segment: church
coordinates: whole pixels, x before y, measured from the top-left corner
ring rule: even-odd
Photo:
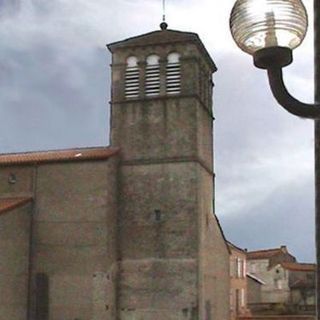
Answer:
[[[216,66],[196,33],[170,30],[165,22],[159,30],[109,44],[108,48],[112,54],[111,113],[111,146],[105,147],[22,153],[0,155],[0,320],[199,320],[229,320],[229,250],[215,212],[214,194],[212,78]]]

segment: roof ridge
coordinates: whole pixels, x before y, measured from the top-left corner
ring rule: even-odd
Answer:
[[[272,251],[277,251],[282,249],[280,248],[273,248],[269,249],[265,249],[250,251],[247,252],[249,253],[261,252]]]
[[[198,34],[193,32],[188,31],[184,31],[169,29],[164,30],[157,30],[142,34],[130,37],[123,40],[118,41],[107,44],[107,47],[112,54],[118,50],[132,48],[144,47],[158,45],[165,45],[181,43],[195,43],[200,52],[202,52],[210,67],[213,73],[217,70],[216,66],[209,53],[202,42]]]
[[[20,152],[0,153],[0,158],[1,156],[20,155],[24,154],[43,153],[54,153],[71,151],[90,150],[110,149],[117,149],[119,148],[108,146],[98,146],[94,147],[79,147],[73,148],[57,149],[53,149],[37,150]]]
[[[280,265],[284,268],[290,269],[294,271],[315,271],[316,264],[314,263],[308,263],[290,262],[281,262]]]
[[[91,147],[89,148],[83,148],[65,149],[45,151],[37,151],[18,153],[4,154],[0,154],[0,165],[25,164],[31,164],[52,162],[71,161],[94,160],[104,160],[117,154],[121,149],[117,147]]]
[[[279,264],[292,265],[306,265],[304,266],[311,265],[315,265],[313,266],[317,265],[315,263],[311,263],[310,261],[310,263],[302,262],[282,262]]]
[[[199,38],[198,34],[194,32],[177,30],[171,29],[167,29],[165,30],[156,30],[148,32],[138,35],[129,37],[122,40],[116,41],[108,44],[107,46],[108,48],[120,43],[125,42],[129,40],[134,40],[138,39],[142,37],[149,36],[156,33],[165,33],[172,32],[182,34],[187,34],[197,36],[195,37]]]

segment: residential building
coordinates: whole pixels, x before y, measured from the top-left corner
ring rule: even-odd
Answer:
[[[291,311],[297,313],[314,313],[316,301],[315,296],[316,272],[316,264],[300,263],[282,263],[281,266],[288,274],[290,293],[290,298],[288,304]]]
[[[247,294],[246,263],[246,251],[236,246],[228,241],[228,245],[231,253],[230,256],[230,311],[231,319],[235,319],[239,316],[243,315],[247,315],[249,311],[247,307]]]
[[[280,263],[285,262],[296,262],[296,258],[290,254],[285,246],[281,246],[280,248],[270,249],[265,250],[251,251],[247,252],[248,272],[253,275],[265,282],[265,285],[262,286],[261,298],[263,303],[283,303],[288,300],[290,294],[289,289],[288,283],[286,278],[286,274],[277,268],[273,268]]]
[[[162,29],[108,45],[112,55],[111,147],[103,147],[0,155],[0,243],[1,249],[0,272],[0,320],[57,320],[66,319],[90,320],[114,319],[128,320],[229,319],[229,252],[214,211],[213,123],[212,104],[212,73],[217,69],[197,34],[170,30],[162,23]]]
[[[290,254],[284,245],[279,248],[266,250],[252,251],[247,253],[248,264],[248,268],[251,279],[248,287],[250,300],[249,305],[252,312],[264,314],[269,313],[277,314],[306,313],[314,311],[315,297],[315,292],[314,288],[315,280],[315,264],[296,263],[296,258]],[[253,277],[262,282],[261,288],[260,298],[256,299],[259,288],[257,284],[253,285]]]

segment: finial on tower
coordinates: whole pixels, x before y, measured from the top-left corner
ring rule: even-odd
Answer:
[[[162,22],[160,25],[161,30],[166,30],[168,28],[168,24],[166,22]]]
[[[166,30],[168,28],[168,24],[166,22],[166,9],[165,5],[166,3],[165,1],[167,0],[163,0],[162,2],[163,6],[163,10],[162,23],[160,25],[161,30]]]

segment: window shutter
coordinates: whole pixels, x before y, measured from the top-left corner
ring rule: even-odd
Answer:
[[[181,75],[180,68],[181,70],[180,63],[180,55],[177,53],[172,53],[168,55],[168,61],[166,69],[166,90],[167,94],[176,94],[180,93],[181,89]]]
[[[138,61],[136,57],[129,57],[127,60],[127,64],[125,76],[125,97],[128,98],[137,98],[139,95],[139,74]]]
[[[146,73],[145,82],[145,90],[146,96],[152,96],[159,95],[160,93],[160,72],[159,57],[155,55],[150,55],[147,59]]]

